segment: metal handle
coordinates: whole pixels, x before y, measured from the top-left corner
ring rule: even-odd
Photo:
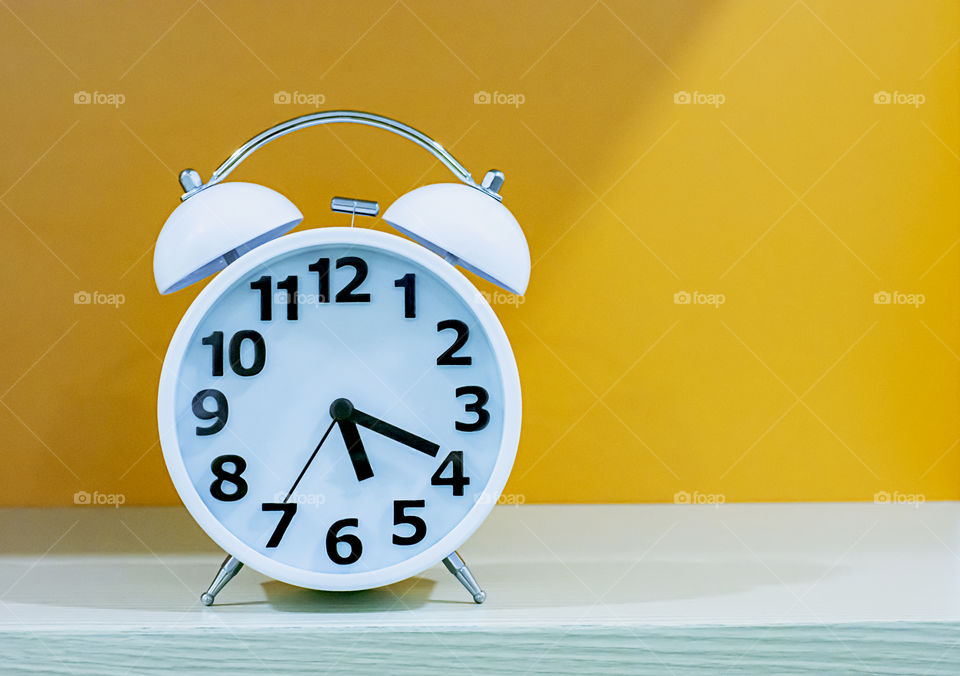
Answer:
[[[185,200],[200,191],[222,181],[253,152],[274,140],[298,130],[318,125],[334,123],[353,123],[371,126],[394,133],[415,143],[429,152],[439,160],[462,182],[483,192],[498,200],[502,199],[495,189],[476,183],[467,169],[461,164],[441,145],[418,130],[395,120],[380,115],[358,111],[339,110],[313,113],[297,117],[278,124],[258,134],[242,145],[214,171],[209,180],[204,184],[195,170],[187,169],[180,173],[180,182],[185,191],[180,200]]]

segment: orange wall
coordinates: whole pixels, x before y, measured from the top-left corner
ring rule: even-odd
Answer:
[[[960,314],[960,96],[960,7],[954,2],[590,2],[229,2],[210,0],[142,3],[10,2],[0,10],[0,148],[0,230],[3,244],[0,391],[0,504],[72,504],[76,490],[123,494],[128,505],[177,503],[156,442],[155,394],[162,356],[179,319],[202,285],[162,298],[153,287],[153,240],[180,195],[175,174],[190,165],[205,176],[241,142],[274,122],[313,110],[314,105],[274,103],[277,91],[323,95],[323,107],[371,110],[411,123],[447,145],[477,175],[494,166],[506,171],[505,200],[525,228],[535,265],[524,304],[495,306],[515,347],[524,385],[526,424],[509,492],[532,502],[670,501],[686,492],[694,500],[872,500],[877,492],[960,499]],[[269,146],[232,176],[276,187],[303,209],[307,228],[346,222],[327,208],[333,194],[373,198],[385,205],[416,185],[450,179],[422,150],[381,132],[343,126],[314,129]],[[74,304],[79,291],[124,295],[120,307]],[[522,95],[518,106],[474,103],[479,91]],[[876,292],[920,293],[914,305],[874,303]],[[80,91],[124,97],[119,105],[73,103]],[[716,305],[674,302],[683,293],[698,292]],[[878,92],[898,93],[894,103],[874,103]]]

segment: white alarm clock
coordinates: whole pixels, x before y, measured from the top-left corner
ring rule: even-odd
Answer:
[[[515,359],[502,326],[480,291],[454,265],[460,265],[514,293],[524,293],[530,274],[529,252],[522,231],[497,194],[504,175],[492,170],[480,185],[441,146],[413,128],[381,116],[351,111],[331,111],[302,116],[268,129],[242,146],[203,184],[193,169],[180,174],[185,194],[159,236],[153,263],[160,293],[173,292],[223,269],[194,300],[177,328],[165,357],[159,385],[158,416],[161,447],[173,484],[193,518],[228,555],[202,600],[207,606],[244,564],[276,579],[307,588],[338,591],[374,588],[412,577],[443,560],[479,604],[486,596],[456,551],[482,523],[500,497],[514,462],[521,429],[521,389]],[[303,219],[298,209],[281,194],[256,184],[221,181],[241,162],[263,144],[297,129],[333,122],[355,122],[395,132],[430,151],[458,176],[463,183],[424,186],[400,198],[382,218],[411,239],[356,227],[327,227],[283,236]],[[376,216],[380,208],[373,202],[335,197],[334,211]]]

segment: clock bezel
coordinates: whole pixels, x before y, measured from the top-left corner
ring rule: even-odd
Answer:
[[[320,590],[343,591],[375,588],[409,578],[433,566],[452,553],[470,537],[487,517],[502,493],[514,464],[520,436],[522,409],[519,375],[512,349],[497,316],[477,288],[459,271],[440,257],[419,245],[394,235],[368,229],[327,227],[286,235],[254,249],[226,268],[204,288],[190,306],[175,331],[164,359],[158,393],[158,418],[160,442],[168,472],[181,499],[194,520],[222,548],[248,566],[272,578],[298,586]],[[217,519],[202,500],[187,471],[181,454],[176,425],[176,388],[181,364],[192,336],[212,306],[239,281],[257,267],[273,259],[316,245],[367,246],[409,259],[433,273],[470,306],[491,344],[503,388],[503,432],[496,462],[482,493],[462,520],[431,547],[396,564],[374,570],[331,573],[307,570],[278,561],[258,551],[238,538]]]

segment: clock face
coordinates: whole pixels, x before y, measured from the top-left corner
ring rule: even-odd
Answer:
[[[226,270],[199,296],[178,329],[165,362],[160,395],[161,439],[170,474],[190,511],[219,544],[246,563],[278,579],[316,588],[347,589],[377,586],[417,573],[452,552],[479,524],[501,492],[514,458],[519,427],[519,391],[515,365],[500,324],[474,287],[442,259],[400,238],[367,230],[330,228],[287,236],[253,251]]]

